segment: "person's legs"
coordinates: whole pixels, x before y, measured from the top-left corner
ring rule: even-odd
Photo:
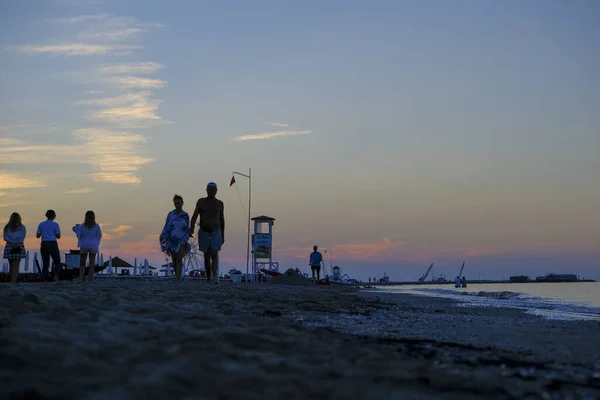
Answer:
[[[316,267],[317,282],[318,281],[320,281],[320,273],[321,267]]]
[[[88,277],[88,281],[92,281],[95,273],[95,265],[96,253],[89,252],[89,266]]]
[[[311,267],[312,278],[313,282],[316,282],[316,275],[315,277],[316,273],[316,268],[312,266]]]
[[[213,281],[214,283],[218,283],[219,277],[219,260],[218,256],[222,246],[222,233],[220,229],[218,229],[210,233],[210,256],[211,260],[212,272],[211,270]]]
[[[9,262],[9,282],[16,283],[18,278],[19,267],[20,265],[21,259],[10,259]]]
[[[183,267],[183,258],[187,252],[187,248],[183,246],[182,246],[178,252],[173,253],[172,259],[173,263],[173,268],[175,272],[176,278],[178,280],[182,279],[181,278]]]
[[[80,249],[80,260],[79,277],[82,282],[84,279],[84,275],[88,252],[83,250],[84,249]]]
[[[42,281],[47,281],[49,277],[49,273],[50,253],[50,248],[48,247],[48,243],[42,241],[41,243],[40,252],[42,260]]]
[[[211,265],[211,274],[213,278],[213,283],[218,283],[219,277],[219,267],[218,254],[220,254],[216,251],[210,253]]]
[[[209,253],[210,249],[210,234],[202,229],[199,229],[197,236],[199,252],[200,250],[203,254],[204,258],[204,263],[207,280],[209,282],[211,282],[212,275],[211,272],[211,258]]]
[[[208,283],[212,281],[212,261],[210,253],[206,252],[203,253],[204,257],[204,262],[207,279]]]
[[[53,277],[54,280],[58,280],[62,267],[61,265],[60,252],[58,246],[58,244],[56,243],[50,253],[50,255],[54,264]]]

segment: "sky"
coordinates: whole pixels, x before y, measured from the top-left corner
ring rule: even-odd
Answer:
[[[94,210],[103,230],[102,253],[130,260],[148,258],[153,265],[166,262],[157,241],[175,193],[182,195],[189,214],[211,180],[219,185],[218,197],[225,203],[226,241],[221,254],[221,272],[234,268],[245,270],[249,180],[240,176],[230,188],[232,172],[252,173],[251,216],[266,215],[275,218],[272,254],[282,269],[298,267],[308,272],[308,258],[314,244],[324,251],[327,265],[339,265],[344,273],[362,280],[387,274],[393,280],[415,280],[434,262],[433,276],[455,277],[463,260],[467,278],[505,278],[514,274],[538,275],[560,271],[600,280],[600,4],[593,0],[566,1],[514,0],[395,1],[318,0],[292,1],[27,0],[0,2],[0,221],[7,221],[12,212],[19,212],[28,230],[25,246],[34,252],[40,247],[34,231],[48,209],[54,209],[64,234],[58,243],[63,253],[78,246],[70,227],[83,221],[86,210]]]

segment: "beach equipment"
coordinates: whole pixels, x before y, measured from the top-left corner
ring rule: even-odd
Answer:
[[[232,282],[232,283],[237,284],[241,283],[242,281],[242,272],[234,269],[235,270],[230,270],[230,274]]]
[[[28,272],[29,270],[30,253],[28,250],[26,253],[24,269],[25,272]]]

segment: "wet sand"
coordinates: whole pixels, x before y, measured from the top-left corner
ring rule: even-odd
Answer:
[[[510,309],[461,307],[451,300],[409,295],[377,293],[321,287],[304,287],[262,284],[240,285],[211,285],[198,281],[173,281],[97,280],[91,283],[71,282],[0,284],[0,397],[20,399],[456,399],[525,399],[600,398],[600,321],[551,321]]]

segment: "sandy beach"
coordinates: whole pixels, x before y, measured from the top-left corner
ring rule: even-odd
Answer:
[[[304,287],[264,284],[236,285],[230,284],[210,285],[200,281],[132,280],[99,280],[89,283],[72,282],[0,284],[0,397],[15,399],[428,399],[535,399],[600,398],[600,321],[552,321],[511,309],[464,307],[446,299],[319,287]]]

